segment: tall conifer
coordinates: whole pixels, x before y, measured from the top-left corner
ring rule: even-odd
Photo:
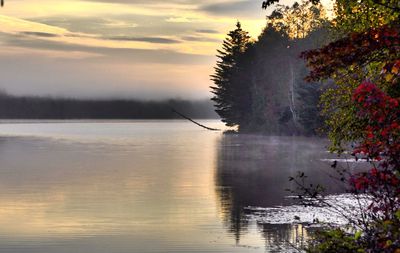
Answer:
[[[217,50],[218,54],[218,60],[215,69],[215,73],[210,76],[215,85],[210,87],[214,96],[212,99],[215,103],[216,111],[220,116],[223,122],[228,126],[240,125],[243,120],[243,110],[237,110],[237,108],[243,108],[241,104],[243,100],[242,96],[248,93],[243,82],[238,82],[236,78],[240,70],[239,63],[250,42],[250,37],[247,32],[242,29],[240,22],[237,22],[235,30],[229,32],[226,39],[223,41],[222,50]]]

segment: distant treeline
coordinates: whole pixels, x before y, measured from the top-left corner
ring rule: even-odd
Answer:
[[[80,99],[22,96],[14,96],[3,93],[0,93],[0,118],[3,119],[170,119],[181,118],[170,109],[173,108],[182,113],[192,118],[202,119],[209,118],[218,118],[218,115],[214,112],[213,105],[210,101],[206,100],[200,101],[193,101],[174,99],[162,101],[143,101],[123,99]]]

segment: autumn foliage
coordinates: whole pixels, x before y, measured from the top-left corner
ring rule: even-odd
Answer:
[[[353,154],[356,160],[363,159],[367,160],[371,166],[369,170],[359,173],[349,173],[348,182],[350,192],[357,196],[365,196],[368,200],[368,205],[360,209],[362,219],[355,221],[356,226],[358,231],[352,233],[341,229],[330,230],[323,233],[318,237],[309,252],[400,252],[400,27],[399,22],[366,29],[361,32],[353,32],[340,39],[333,42],[322,48],[305,52],[301,55],[307,62],[310,69],[310,73],[306,80],[315,81],[332,79],[343,88],[348,81],[347,89],[342,88],[339,93],[333,88],[330,94],[343,96],[347,90],[351,92],[346,99],[330,101],[340,101],[334,107],[328,107],[338,119],[348,117],[341,122],[350,122],[351,128],[342,127],[339,119],[331,124],[331,130],[341,132],[333,136],[337,138],[344,138],[358,143],[353,150]],[[351,81],[356,84],[359,79],[365,79],[358,86],[350,85]]]
[[[319,49],[304,52],[301,56],[306,59],[312,71],[307,78],[310,81],[316,81],[331,77],[339,70],[351,67],[361,67],[372,62],[384,62],[387,64],[386,69],[388,69],[392,66],[396,67],[393,70],[395,74],[399,74],[399,63],[398,58],[400,50],[400,26],[391,27],[386,25],[379,28],[371,28],[363,32],[357,32],[350,34],[344,38],[331,43],[324,47]]]
[[[360,143],[354,150],[353,155],[364,157],[370,160],[373,167],[369,171],[353,175],[349,181],[351,185],[352,192],[356,194],[362,193],[370,198],[370,203],[364,212],[365,221],[363,235],[357,242],[364,248],[370,252],[395,252],[400,251],[400,135],[400,102],[399,98],[394,98],[386,94],[382,91],[373,83],[366,81],[359,86],[353,93],[353,99],[357,111],[357,117],[368,122],[364,130],[364,136]]]
[[[347,182],[349,192],[368,205],[360,205],[355,219],[349,220],[350,228],[338,228],[321,231],[316,236],[306,251],[313,252],[400,252],[400,98],[390,96],[370,81],[364,81],[353,91],[352,99],[355,116],[361,121],[366,122],[362,131],[362,137],[353,150],[353,155],[357,160],[364,159],[370,163],[371,169],[358,173],[348,172]]]
[[[364,137],[353,153],[356,157],[359,155],[364,156],[373,161],[375,166],[368,172],[358,176],[353,181],[356,190],[368,191],[371,195],[376,195],[377,192],[381,192],[379,188],[384,186],[388,189],[394,187],[393,191],[391,191],[391,202],[395,202],[398,209],[400,206],[400,189],[399,185],[400,181],[400,121],[400,114],[399,99],[390,97],[379,89],[373,84],[369,82],[363,82],[355,91],[353,95],[353,99],[358,110],[357,116],[368,121],[365,131]],[[375,206],[373,211],[385,211],[390,202],[386,204],[377,210]]]

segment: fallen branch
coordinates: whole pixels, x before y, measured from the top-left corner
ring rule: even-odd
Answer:
[[[221,129],[211,128],[201,124],[186,116],[177,111],[173,108],[171,108],[172,111],[183,118],[188,120],[197,125],[208,130],[213,131],[221,131]]]

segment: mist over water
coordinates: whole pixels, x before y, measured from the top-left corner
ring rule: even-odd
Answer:
[[[46,123],[40,122],[0,124],[0,252],[30,252],[52,253],[65,252],[223,252],[282,252],[290,249],[286,241],[295,242],[303,235],[307,236],[307,230],[300,224],[266,224],[258,222],[247,207],[271,207],[291,205],[291,201],[284,198],[289,194],[284,190],[292,185],[287,178],[300,169],[311,175],[312,180],[327,184],[331,192],[341,192],[341,188],[325,177],[329,169],[329,162],[323,162],[320,158],[334,158],[325,151],[326,141],[315,138],[291,137],[268,137],[245,135],[230,135],[204,130],[189,122],[179,120],[165,121],[130,121],[98,122],[83,121]],[[210,127],[223,128],[222,122],[214,120],[200,121]]]

